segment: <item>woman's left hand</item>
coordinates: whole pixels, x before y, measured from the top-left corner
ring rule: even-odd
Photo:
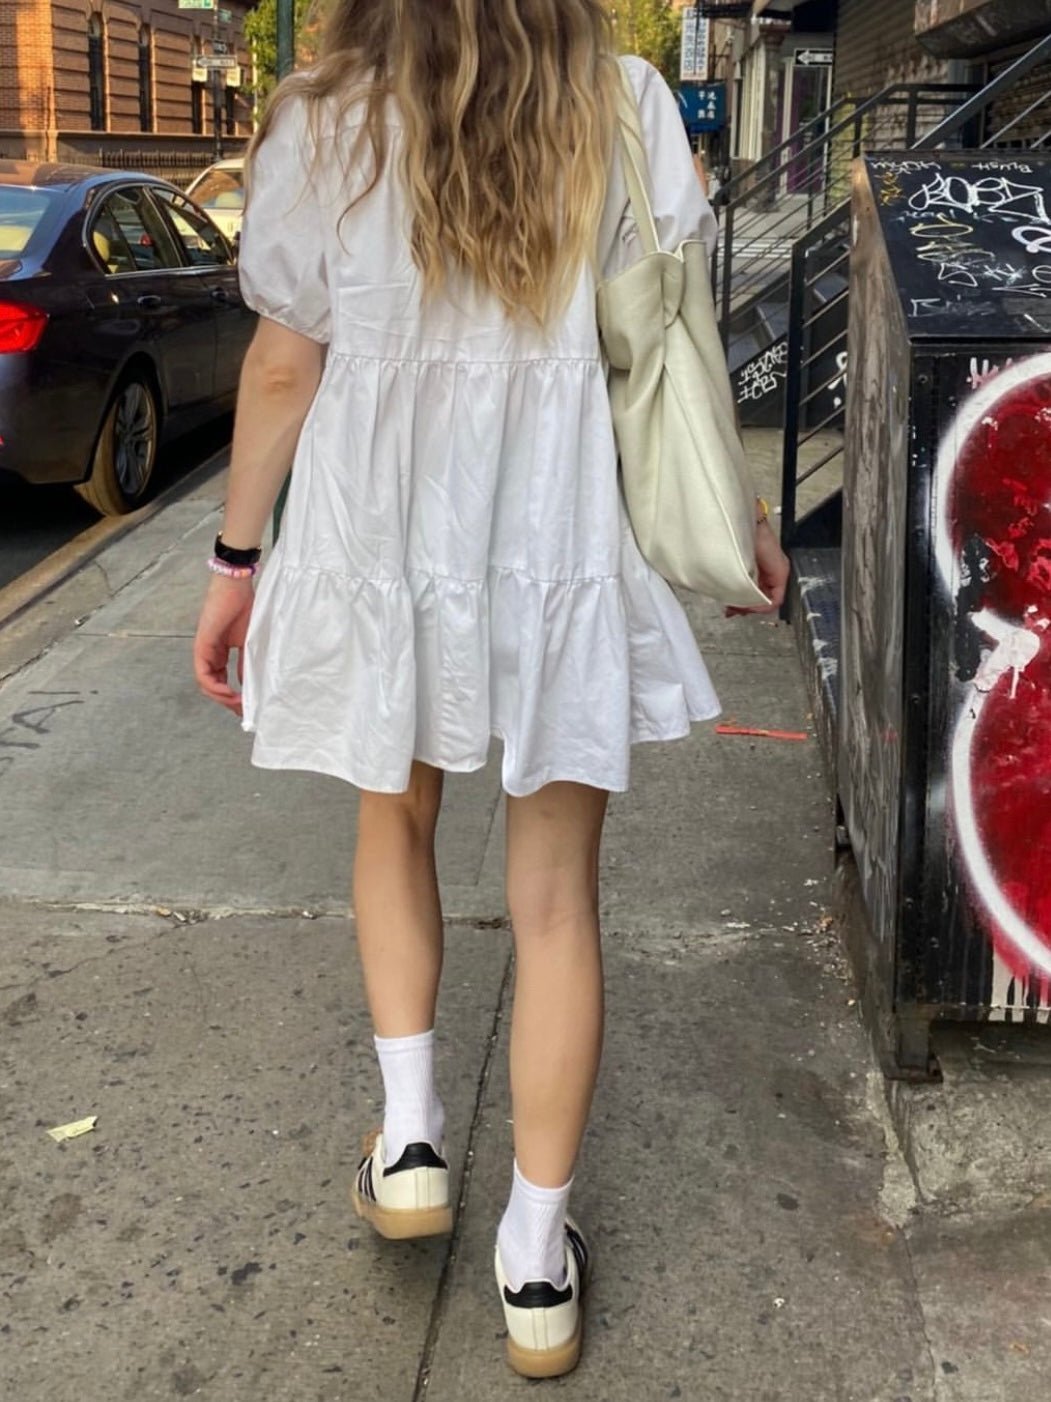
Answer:
[[[243,651],[254,600],[254,591],[251,579],[233,579],[215,574],[211,579],[202,607],[194,644],[194,670],[198,685],[203,694],[238,715],[242,714],[242,695],[229,684],[228,673],[230,654],[236,650],[238,654],[237,674],[239,681],[243,681]]]
[[[757,581],[760,588],[770,601],[768,605],[745,608],[729,607],[724,611],[727,617],[755,614],[768,614],[778,612],[785,599],[790,572],[790,563],[768,521],[764,519],[757,525],[756,542]]]

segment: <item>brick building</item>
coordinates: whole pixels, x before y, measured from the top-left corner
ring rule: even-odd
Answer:
[[[110,165],[132,165],[183,179],[209,163],[216,148],[217,125],[226,155],[240,150],[251,130],[250,58],[242,32],[249,0],[221,0],[219,11],[180,9],[177,0],[0,0],[0,156]],[[213,84],[212,75],[194,63],[196,57],[212,52],[214,39],[237,59],[238,67]]]

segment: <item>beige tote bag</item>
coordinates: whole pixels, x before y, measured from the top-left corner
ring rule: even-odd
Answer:
[[[642,555],[669,582],[709,596],[726,605],[753,607],[770,603],[755,581],[756,498],[750,482],[736,420],[727,366],[716,323],[706,246],[699,240],[686,241],[674,252],[661,251],[648,189],[648,166],[635,96],[625,73],[619,111],[620,141],[625,179],[644,254],[634,265],[598,287],[598,325],[609,368],[609,391],[627,509]]]

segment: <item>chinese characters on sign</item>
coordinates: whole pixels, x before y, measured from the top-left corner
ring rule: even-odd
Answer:
[[[709,58],[709,20],[700,16],[698,6],[685,7],[682,12],[682,31],[680,76],[682,80],[704,79],[708,76]]]
[[[726,83],[710,83],[682,82],[679,87],[677,94],[681,114],[688,131],[692,135],[721,130],[726,124]]]

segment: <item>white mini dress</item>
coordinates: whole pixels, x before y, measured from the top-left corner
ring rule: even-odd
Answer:
[[[373,791],[404,792],[414,758],[448,771],[472,771],[485,765],[493,735],[503,741],[502,782],[507,793],[524,796],[557,779],[620,792],[628,787],[631,744],[676,739],[718,712],[718,702],[685,614],[669,586],[642,560],[625,513],[595,313],[596,275],[585,270],[567,311],[544,333],[509,319],[494,299],[467,284],[424,303],[408,240],[409,214],[397,170],[401,136],[396,109],[389,109],[390,154],[375,191],[348,213],[346,177],[334,149],[355,135],[354,118],[320,137],[334,152],[310,178],[314,149],[303,103],[287,102],[256,157],[241,242],[240,273],[245,300],[260,313],[328,346],[323,377],[299,439],[280,536],[260,580],[245,653],[244,726],[254,734],[253,762],[262,767],[318,771]],[[715,220],[698,184],[676,100],[656,70],[638,58],[624,61],[638,95],[662,246],[672,249],[687,238],[715,239]],[[604,278],[628,266],[642,253],[616,160],[598,250]]]

